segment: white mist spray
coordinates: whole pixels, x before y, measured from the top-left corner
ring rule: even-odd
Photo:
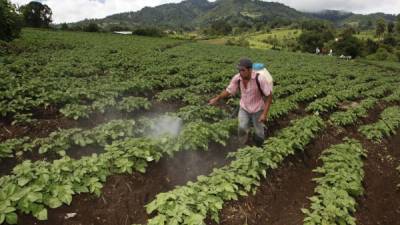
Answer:
[[[154,119],[152,123],[152,126],[149,132],[148,136],[156,138],[160,137],[164,135],[168,135],[174,137],[175,137],[179,134],[183,124],[182,120],[178,117],[170,116],[161,116],[159,117]]]

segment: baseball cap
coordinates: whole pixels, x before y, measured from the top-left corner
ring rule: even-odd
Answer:
[[[252,62],[250,59],[246,58],[242,58],[241,60],[240,58],[239,64],[237,66],[238,69],[245,68],[252,68],[253,63]]]

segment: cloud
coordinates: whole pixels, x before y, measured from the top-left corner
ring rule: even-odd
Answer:
[[[326,9],[330,9],[350,11],[357,13],[368,13],[383,12],[393,14],[400,14],[400,1],[398,0],[345,0],[300,0],[274,0],[280,2],[299,10],[304,11],[317,11]]]
[[[52,9],[53,15],[53,23],[70,22],[76,22],[82,20],[86,18],[103,18],[109,15],[122,12],[132,11],[136,11],[146,6],[154,7],[155,6],[167,3],[175,2],[179,2],[182,0],[67,0],[63,1],[57,0],[42,0],[41,2],[48,5]],[[11,0],[11,2],[20,5],[26,4],[30,2],[30,0]]]
[[[167,3],[175,3],[183,1],[181,0],[63,0],[39,0],[43,3],[48,5],[53,11],[53,23],[70,22],[74,22],[82,20],[86,18],[103,18],[109,15],[122,12],[135,11],[139,10],[146,6],[154,7],[155,6]],[[332,9],[350,11],[358,13],[364,13],[383,12],[395,14],[400,13],[400,0],[316,0],[274,0],[272,1],[280,2],[299,10],[306,11],[316,11],[326,9]],[[12,0],[10,1],[19,5],[26,4],[32,0]]]

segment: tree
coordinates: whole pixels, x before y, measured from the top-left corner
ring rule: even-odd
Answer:
[[[62,23],[61,26],[61,28],[59,29],[64,30],[69,30],[69,27],[67,23]]]
[[[386,24],[384,20],[385,19],[379,19],[376,24],[376,35],[379,37],[384,34],[386,26]]]
[[[373,22],[370,20],[368,20],[367,23],[367,28],[372,28],[373,26]]]
[[[387,26],[388,33],[393,33],[394,31],[395,26],[394,22],[390,21]]]
[[[373,54],[378,50],[379,46],[379,44],[371,39],[369,38],[365,41],[364,45],[364,49],[365,53],[363,54],[368,55]]]
[[[303,30],[301,34],[298,38],[299,44],[302,50],[310,53],[314,52],[317,47],[321,49],[324,45],[327,42],[334,39],[334,33],[335,31],[332,25],[332,24],[322,21],[314,20],[310,20],[302,23],[302,30]]]
[[[349,55],[353,57],[354,58],[360,55],[361,51],[362,45],[361,41],[357,38],[351,35],[343,38],[342,38],[336,42],[335,42],[333,46],[335,50],[338,54]]]
[[[210,31],[211,34],[222,35],[227,35],[231,33],[232,31],[232,26],[230,26],[227,22],[222,20],[217,20],[219,21],[216,21],[211,24]]]
[[[302,24],[302,29],[304,30],[320,32],[332,31],[333,29],[333,28],[332,24],[322,21],[315,20],[312,20],[308,21],[304,21]]]
[[[94,22],[90,22],[90,23],[82,29],[86,32],[99,32],[100,30],[99,26]]]
[[[22,22],[21,18],[18,14],[14,5],[13,5],[7,0],[0,0],[0,40],[9,41],[19,36],[21,29],[21,22]]]
[[[396,26],[396,30],[397,34],[399,34],[400,36],[400,14],[398,14],[397,19]]]
[[[357,31],[352,27],[348,27],[344,29],[340,35],[342,36],[340,37],[345,37],[353,35],[357,33]]]
[[[43,28],[47,28],[52,21],[52,10],[46,5],[41,4],[43,3],[33,1],[22,7],[20,9],[21,13],[22,12],[24,20],[25,25],[30,27]]]
[[[324,43],[328,41],[333,39],[333,35],[321,33],[322,32],[310,31],[303,31],[301,35],[299,36],[298,40],[301,47],[303,51],[310,52],[310,53],[314,52],[317,47],[321,49],[324,44]]]

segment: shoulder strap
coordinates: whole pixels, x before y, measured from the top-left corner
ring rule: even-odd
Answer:
[[[263,97],[266,96],[261,88],[261,86],[259,80],[259,75],[261,74],[257,73],[256,76],[256,80],[257,86],[260,92]],[[240,82],[240,78],[237,82],[239,90],[241,90]]]
[[[256,82],[259,90],[263,97],[266,96],[261,88],[260,82],[259,79],[259,75],[261,74],[257,73],[256,76]]]

